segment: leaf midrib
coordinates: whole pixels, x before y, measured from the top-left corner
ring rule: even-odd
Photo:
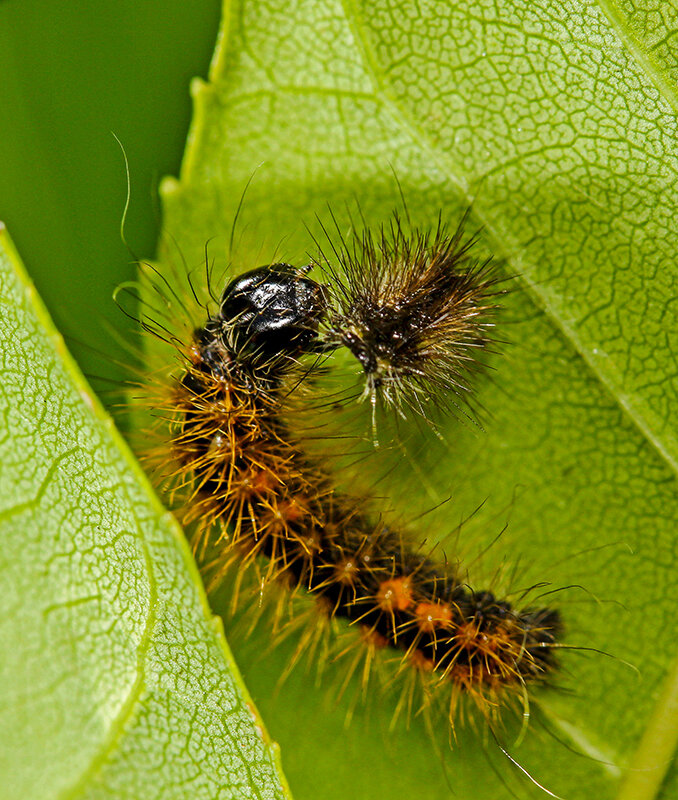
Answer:
[[[674,112],[678,114],[678,94],[665,79],[659,65],[650,53],[644,51],[632,34],[626,30],[620,17],[618,5],[607,0],[595,0],[601,11],[605,15],[623,47],[632,57],[635,62],[649,78],[657,91]]]

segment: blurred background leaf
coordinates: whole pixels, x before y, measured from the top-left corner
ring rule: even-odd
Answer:
[[[123,280],[133,278],[136,268],[119,235],[126,190],[125,168],[122,153],[112,134],[116,134],[127,152],[133,184],[127,238],[138,257],[152,257],[161,221],[156,186],[162,175],[177,172],[185,144],[191,108],[187,89],[192,76],[206,73],[215,42],[220,9],[218,0],[198,0],[189,4],[174,0],[138,3],[133,0],[103,0],[94,4],[85,0],[61,3],[50,0],[7,1],[0,4],[0,181],[0,218],[6,223],[40,293],[86,372],[121,378],[121,371],[112,370],[111,361],[88,349],[93,347],[111,357],[113,347],[105,323],[120,329],[122,316],[111,300],[114,288]]]

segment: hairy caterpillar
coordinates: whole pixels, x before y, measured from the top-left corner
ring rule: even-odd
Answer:
[[[548,608],[515,609],[489,592],[471,590],[448,565],[440,564],[411,543],[410,537],[370,518],[367,500],[337,493],[331,475],[303,451],[286,421],[286,412],[312,370],[303,359],[328,349],[322,335],[328,316],[334,314],[330,291],[287,264],[275,264],[248,272],[230,282],[219,299],[218,310],[194,333],[192,342],[178,344],[183,366],[164,386],[164,403],[171,419],[161,421],[176,468],[169,482],[180,495],[184,522],[196,524],[196,549],[215,554],[220,563],[252,564],[259,555],[266,559],[265,578],[308,590],[324,616],[343,619],[360,629],[361,639],[369,649],[388,649],[401,653],[402,663],[417,670],[425,683],[449,688],[449,720],[454,724],[459,698],[470,697],[488,719],[513,698],[523,698],[528,684],[544,681],[555,667],[555,651],[562,626],[558,612]],[[479,281],[480,297],[487,291],[487,282]]]

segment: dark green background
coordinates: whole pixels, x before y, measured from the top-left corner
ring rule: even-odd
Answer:
[[[105,325],[108,319],[119,330],[121,314],[111,299],[116,284],[135,275],[133,260],[120,239],[119,226],[125,202],[126,182],[123,155],[111,132],[123,142],[130,164],[133,196],[125,235],[138,257],[153,256],[160,220],[156,188],[159,177],[178,172],[191,113],[189,82],[194,75],[206,75],[217,31],[220,0],[96,0],[7,0],[0,4],[0,219],[5,222],[40,292],[69,346],[88,373],[119,376],[110,360],[88,350],[88,345],[110,356],[117,352]],[[101,322],[92,326],[93,316]]]

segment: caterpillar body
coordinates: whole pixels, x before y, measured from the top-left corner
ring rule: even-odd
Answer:
[[[235,560],[242,566],[265,560],[265,578],[303,589],[316,598],[323,616],[345,620],[360,631],[367,647],[399,652],[403,665],[417,670],[425,681],[450,687],[450,723],[454,723],[459,697],[470,697],[488,718],[513,698],[524,696],[527,685],[542,682],[553,672],[562,624],[558,611],[543,607],[516,608],[488,591],[475,591],[459,578],[457,568],[438,562],[416,545],[416,538],[370,518],[369,501],[337,492],[331,474],[306,453],[286,422],[286,410],[312,369],[303,361],[338,345],[324,337],[329,315],[334,332],[339,314],[333,308],[331,291],[288,264],[274,264],[255,269],[230,281],[220,297],[218,309],[182,348],[183,367],[167,386],[171,416],[167,438],[176,469],[169,481],[180,491],[183,520],[196,526],[196,550],[214,552],[224,568]],[[478,296],[485,297],[488,284],[480,280]]]

